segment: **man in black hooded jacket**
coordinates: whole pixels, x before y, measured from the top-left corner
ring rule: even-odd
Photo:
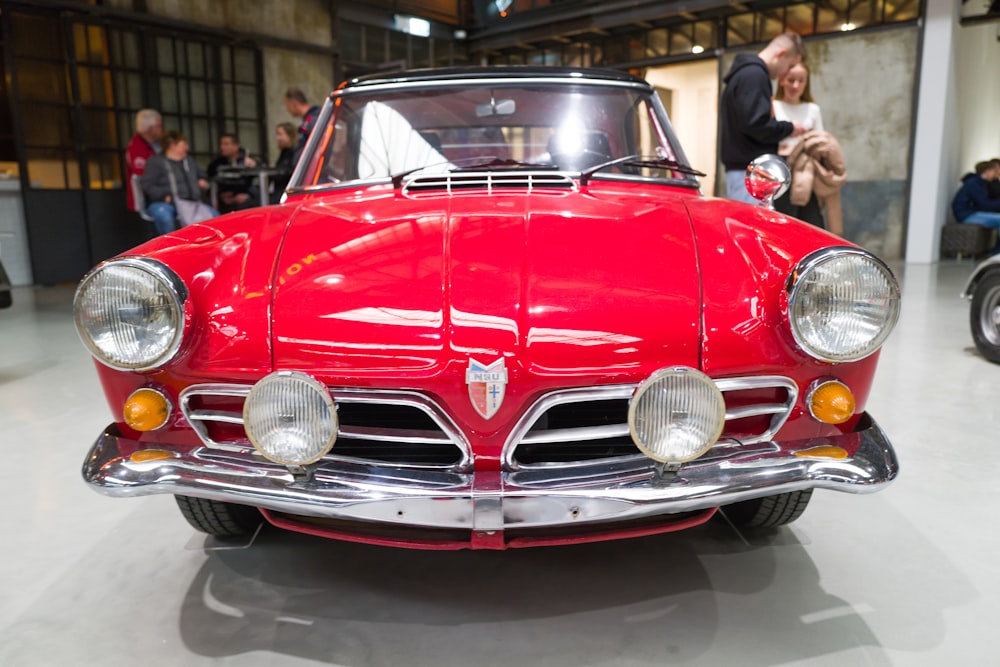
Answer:
[[[806,132],[799,123],[775,120],[772,107],[772,80],[782,78],[791,67],[804,61],[805,52],[800,36],[795,33],[787,32],[775,37],[759,54],[740,54],[736,56],[730,69],[724,78],[726,85],[720,103],[720,156],[726,171],[726,198],[755,203],[744,186],[746,165],[760,154],[776,153],[779,141],[788,136],[798,136]]]

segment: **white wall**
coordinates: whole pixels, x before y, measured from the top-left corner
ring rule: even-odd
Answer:
[[[957,189],[960,175],[973,170],[974,163],[1000,156],[1000,38],[1000,23],[992,23],[959,27],[956,52],[957,76],[957,95],[959,102],[959,172],[951,174]]]
[[[707,173],[706,177],[700,178],[705,195],[712,195],[715,180],[718,103],[718,64],[715,58],[709,60],[651,68],[646,71],[645,78],[651,85],[672,90],[672,125],[692,166]]]

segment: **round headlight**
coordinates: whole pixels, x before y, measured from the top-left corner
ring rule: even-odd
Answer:
[[[171,358],[180,346],[183,332],[183,305],[188,293],[180,279],[167,267],[151,260],[128,258],[104,263],[85,277],[77,289],[74,300],[75,323],[81,339],[97,360],[119,370],[145,371],[160,366]]]
[[[855,361],[874,353],[889,335],[898,317],[900,296],[898,283],[888,267],[869,253],[859,249],[838,248],[823,250],[803,260],[796,269],[789,282],[789,319],[794,340],[805,352],[817,359],[833,362]]]
[[[268,375],[253,386],[244,404],[243,414],[245,430],[252,444],[267,459],[285,465],[304,465],[314,462],[329,452],[335,442],[338,426],[335,405],[325,386],[311,376],[298,372],[282,371]]]
[[[699,457],[717,441],[722,432],[725,421],[725,404],[722,394],[711,379],[700,371],[686,367],[674,367],[656,371],[638,387],[630,403],[628,418],[631,436],[638,448],[649,457],[660,462],[685,462]]]

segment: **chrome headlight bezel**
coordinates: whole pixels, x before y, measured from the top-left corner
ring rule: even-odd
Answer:
[[[831,363],[853,362],[866,358],[879,350],[893,329],[899,316],[900,292],[898,283],[891,269],[880,259],[868,251],[852,247],[831,247],[814,252],[799,262],[789,276],[786,289],[787,297],[786,317],[794,342],[804,353],[820,361]],[[850,323],[857,339],[854,344],[837,347],[822,339],[822,328],[814,319],[828,315],[838,317],[840,321],[829,325],[830,331],[845,332],[844,318],[855,318]],[[868,272],[867,276],[882,280],[883,284],[855,286],[860,290],[882,290],[881,294],[848,294],[838,297],[838,290],[842,292],[853,283],[844,279],[844,273],[852,270]],[[824,290],[831,307],[819,313],[810,303],[816,290]],[[838,272],[827,278],[823,270]],[[842,269],[830,265],[846,262]]]
[[[115,370],[141,372],[153,370],[162,366],[174,358],[182,344],[190,321],[189,291],[183,282],[169,267],[158,261],[143,257],[123,257],[110,260],[97,266],[82,279],[75,292],[73,305],[75,325],[80,339],[97,361]],[[142,272],[148,278],[152,278],[164,298],[173,330],[167,337],[166,343],[157,346],[147,354],[128,361],[125,356],[98,344],[93,333],[92,322],[84,319],[85,303],[89,296],[88,290],[99,288],[94,285],[98,279],[107,276],[106,272],[120,269]],[[109,318],[119,317],[124,305],[133,305],[142,308],[141,302],[137,300],[131,304],[118,304]]]

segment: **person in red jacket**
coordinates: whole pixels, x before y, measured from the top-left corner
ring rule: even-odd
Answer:
[[[137,210],[131,185],[133,175],[143,176],[147,160],[160,152],[159,141],[162,135],[162,118],[158,111],[151,109],[143,109],[136,113],[136,134],[132,136],[126,149],[126,181],[127,205],[129,210],[133,211]]]

